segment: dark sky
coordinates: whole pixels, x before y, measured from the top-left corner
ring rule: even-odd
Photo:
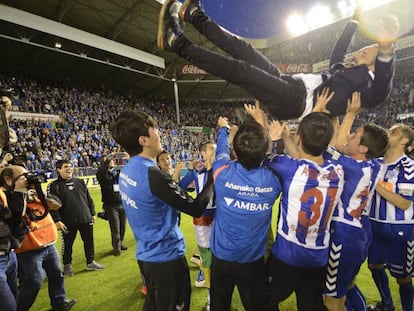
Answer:
[[[295,10],[300,14],[304,14],[311,7],[317,3],[331,5],[335,5],[337,0],[245,0],[201,0],[207,14],[222,26],[234,33],[249,38],[263,38],[280,34],[286,31],[286,19],[289,14]]]

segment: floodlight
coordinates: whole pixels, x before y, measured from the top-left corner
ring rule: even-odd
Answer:
[[[344,0],[340,0],[337,4],[338,9],[341,15],[341,17],[347,17],[352,15],[353,13],[353,7],[356,6],[352,3],[347,2],[349,1]]]
[[[321,5],[315,5],[314,7],[310,9],[306,16],[306,21],[308,25],[309,25],[311,29],[314,29],[325,26],[333,22],[333,16],[329,8],[329,7]]]
[[[296,36],[306,33],[308,30],[308,28],[302,16],[299,15],[295,13],[291,15],[287,18],[286,24],[288,29],[290,33]]]

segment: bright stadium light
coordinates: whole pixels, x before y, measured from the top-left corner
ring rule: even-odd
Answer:
[[[289,31],[292,35],[297,36],[305,33],[309,30],[303,18],[299,15],[295,13],[288,17],[286,24]]]
[[[352,3],[348,3],[350,2],[345,0],[341,0],[337,2],[337,7],[340,13],[341,17],[347,17],[352,15],[353,13],[353,9],[355,5]]]
[[[336,5],[335,12],[331,11],[330,7],[319,4],[314,5],[304,16],[295,13],[291,14],[286,21],[286,25],[288,30],[294,37],[305,33],[331,24],[338,20],[352,16],[354,13],[355,8],[358,3],[361,7],[362,11],[368,11],[396,0],[337,0]]]
[[[307,24],[312,28],[310,29],[314,29],[325,26],[333,22],[334,18],[332,13],[329,8],[329,7],[321,5],[315,5],[314,7],[310,9],[306,16],[306,20]]]

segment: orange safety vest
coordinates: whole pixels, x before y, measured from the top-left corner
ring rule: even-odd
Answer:
[[[23,217],[30,231],[25,235],[24,239],[20,248],[14,250],[16,254],[28,251],[42,248],[55,243],[58,237],[57,230],[55,223],[49,212],[45,218],[35,221],[31,221],[26,212],[26,214]],[[37,216],[41,216],[45,213],[45,209],[40,200],[36,198],[34,202],[27,203],[27,209],[28,209]]]

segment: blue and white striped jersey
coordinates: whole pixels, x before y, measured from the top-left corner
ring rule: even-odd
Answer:
[[[377,160],[368,160],[368,161],[356,160],[349,156],[342,154],[330,146],[325,154],[325,158],[329,159],[342,165],[344,170],[344,179],[345,181],[343,191],[337,206],[334,211],[333,217],[333,221],[337,221],[357,227],[362,228],[361,220],[361,216],[365,209],[368,205],[372,196],[371,194],[375,187],[378,181],[377,178],[381,165]]]
[[[321,267],[327,263],[330,236],[329,228],[334,208],[338,201],[342,191],[344,178],[342,166],[326,159],[321,166],[311,161],[303,159],[294,159],[286,155],[280,155],[267,159],[266,164],[276,170],[282,176],[283,186],[276,240],[272,248],[272,252],[277,258],[290,265],[301,267]]]
[[[384,169],[384,175],[382,181],[380,181],[387,189],[400,195],[406,199],[414,202],[414,161],[405,155],[393,163],[387,164],[383,163],[383,158],[379,159]],[[374,221],[392,224],[414,224],[414,210],[412,205],[405,211],[397,207],[375,192],[369,213],[369,218]]]

